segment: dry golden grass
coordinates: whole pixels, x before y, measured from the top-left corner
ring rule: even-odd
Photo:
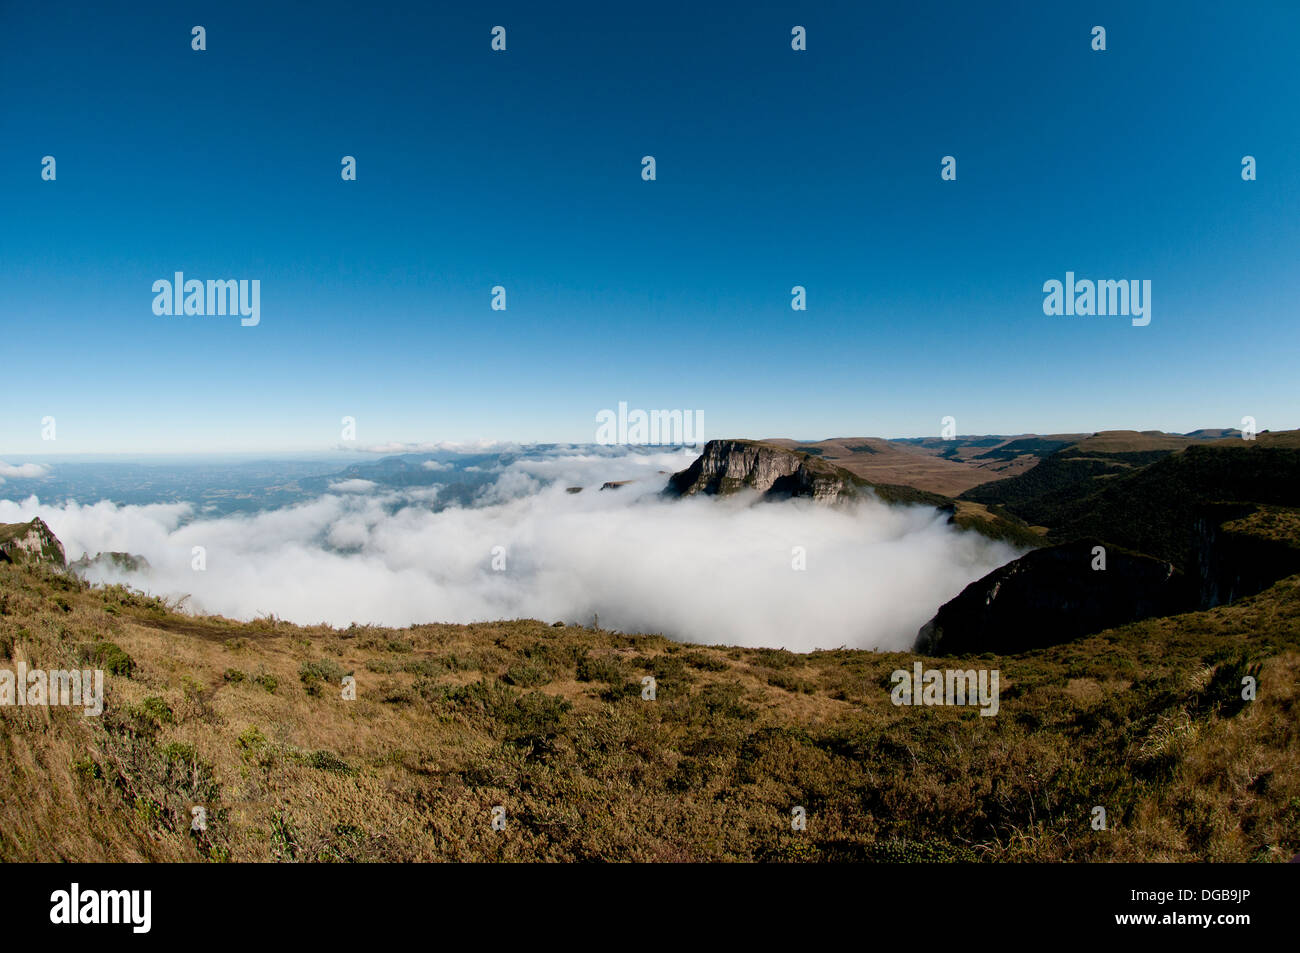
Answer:
[[[502,860],[1286,860],[1300,848],[1300,754],[1295,717],[1300,668],[1300,576],[1232,607],[1147,622],[1023,656],[925,661],[931,667],[997,667],[1003,672],[1001,712],[983,719],[973,709],[897,708],[889,700],[889,673],[914,662],[912,654],[832,651],[801,656],[775,650],[702,647],[528,620],[467,626],[329,628],[187,616],[122,588],[92,588],[46,569],[0,566],[0,663],[72,667],[94,643],[114,642],[135,662],[133,672],[109,676],[105,715],[86,719],[78,710],[0,709],[0,860],[463,861]],[[1259,700],[1233,701],[1238,674],[1258,662]],[[1094,805],[1106,806],[1110,829],[1094,832],[1089,822]],[[808,830],[791,831],[790,810],[798,804],[808,811]],[[339,682],[345,672],[357,678],[357,700],[344,701]],[[190,808],[207,809],[207,831],[190,831]],[[658,678],[657,700],[640,698],[644,675]],[[495,805],[506,807],[506,831],[490,826]]]

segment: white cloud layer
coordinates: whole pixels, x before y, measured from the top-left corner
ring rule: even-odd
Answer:
[[[373,481],[362,479],[347,479],[330,484],[329,489],[335,492],[354,493],[358,493],[369,492],[379,486]]]
[[[39,478],[47,475],[50,468],[43,464],[31,463],[12,465],[0,460],[0,485],[5,482],[4,478],[24,479]]]
[[[950,528],[933,509],[868,503],[849,510],[799,500],[755,505],[749,497],[662,499],[663,473],[685,467],[692,452],[619,456],[574,454],[518,461],[502,469],[477,506],[432,511],[433,488],[400,491],[343,484],[309,503],[248,516],[198,517],[188,504],[120,506],[107,502],[43,507],[35,497],[19,502],[0,500],[0,523],[43,517],[64,544],[69,559],[106,550],[144,554],[152,568],[130,576],[105,568],[93,579],[127,584],[164,595],[190,594],[187,609],[245,619],[268,613],[299,623],[402,625],[528,617],[588,624],[597,612],[602,626],[630,632],[661,632],[684,641],[807,649],[838,647],[904,649],[943,601],[1018,553],[1008,546]],[[206,547],[207,571],[191,570],[193,546]],[[807,571],[792,570],[793,546],[806,550]],[[506,571],[493,571],[493,548],[504,547]],[[604,480],[638,479],[617,490],[599,491]]]

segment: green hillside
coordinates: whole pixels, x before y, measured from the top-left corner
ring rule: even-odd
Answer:
[[[1300,506],[1300,449],[1234,441],[1226,441],[1184,449],[1131,474],[1117,476],[1085,497],[1060,505],[1053,516],[1052,537],[1063,539],[1094,536],[1187,566],[1195,552],[1195,523],[1208,504],[1234,503]]]

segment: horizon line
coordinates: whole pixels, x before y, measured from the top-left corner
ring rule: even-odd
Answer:
[[[392,442],[350,447],[337,445],[308,448],[210,449],[178,450],[156,449],[64,451],[46,454],[30,452],[0,452],[0,460],[39,457],[46,459],[80,457],[189,457],[244,456],[258,457],[354,454],[366,456],[392,456],[414,454],[453,453],[457,454],[486,453],[514,448],[617,448],[662,451],[697,448],[715,440],[750,440],[761,442],[788,440],[801,444],[812,444],[842,440],[879,440],[887,442],[899,442],[923,440],[958,440],[995,437],[1007,439],[1023,438],[1088,437],[1108,433],[1125,433],[1187,437],[1197,433],[1219,431],[1229,434],[1243,433],[1238,427],[1204,427],[1186,431],[1169,431],[1156,429],[1112,428],[1094,430],[964,433],[945,438],[937,433],[889,437],[866,435],[844,435],[810,438],[782,436],[753,437],[741,436],[714,437],[691,443],[637,443],[603,444],[592,441],[541,440],[512,440],[420,441],[403,445]],[[1264,428],[1257,431],[1257,435],[1288,432],[1299,428]]]

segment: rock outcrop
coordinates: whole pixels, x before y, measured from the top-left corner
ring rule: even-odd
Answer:
[[[838,503],[859,497],[867,483],[849,472],[808,455],[753,440],[710,440],[690,467],[673,475],[665,492],[679,497],[698,494],[723,495],[747,489],[754,490],[765,498],[809,497],[822,502]]]
[[[1085,539],[1032,551],[977,580],[944,605],[918,633],[914,651],[934,655],[991,652],[1014,653],[1061,643],[1081,636],[1139,620],[1194,609],[1198,600],[1195,583],[1168,561],[1106,545],[1106,569],[1094,569],[1094,547],[1104,545],[1096,540]]]
[[[763,501],[802,496],[833,505],[870,497],[890,504],[917,504],[937,507],[952,516],[955,504],[950,498],[906,486],[871,482],[847,470],[807,453],[753,440],[728,439],[709,441],[691,466],[672,475],[664,491],[665,495],[680,497],[698,494],[725,495],[748,489],[756,492]]]
[[[13,524],[0,524],[0,562],[21,563],[40,562],[62,567],[66,566],[66,557],[62,544],[42,520],[36,518],[27,523]]]
[[[101,552],[92,557],[85,554],[67,565],[69,570],[80,575],[92,569],[115,570],[121,572],[139,572],[150,568],[150,564],[144,556],[123,552]]]

